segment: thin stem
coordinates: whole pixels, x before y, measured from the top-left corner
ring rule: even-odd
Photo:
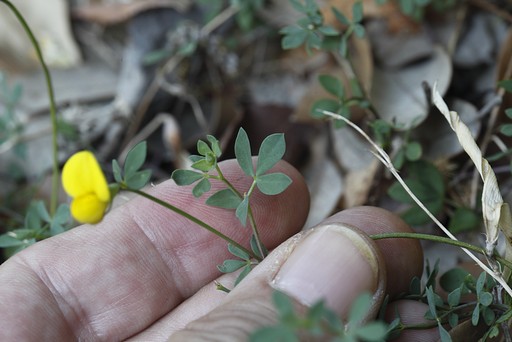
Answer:
[[[251,227],[256,243],[259,252],[263,257],[267,257],[266,256],[265,250],[262,245],[256,223],[251,206],[249,204],[248,214]],[[218,179],[226,184],[239,198],[243,199],[244,195],[239,192],[224,176],[219,166],[216,164],[216,170],[218,174]],[[255,185],[254,181],[246,196],[250,196]]]
[[[386,239],[395,238],[407,238],[425,240],[437,242],[446,244],[467,249],[485,256],[486,254],[484,249],[474,245],[458,240],[454,240],[445,237],[426,234],[416,233],[383,233],[379,234],[369,235],[374,240]],[[512,262],[508,261],[500,256],[495,256],[496,260],[510,269],[512,269]]]
[[[261,261],[262,259],[256,255],[256,254],[244,247],[240,244],[211,226],[205,222],[178,208],[169,203],[166,202],[143,191],[132,189],[126,187],[122,187],[122,191],[123,190],[134,193],[152,201],[186,218],[219,237],[227,242],[232,245],[240,249],[255,259]]]
[[[50,213],[53,217],[56,211],[58,202],[59,180],[59,171],[57,135],[58,131],[57,122],[56,107],[54,97],[54,93],[50,74],[47,66],[45,62],[39,45],[27,22],[25,20],[21,14],[13,4],[8,0],[0,0],[3,3],[10,8],[22,26],[29,38],[36,52],[39,61],[43,69],[47,87],[50,104],[50,112],[52,127],[52,148],[53,160],[52,183],[52,188],[50,204]]]
[[[260,237],[257,227],[255,219],[253,213],[252,208],[249,204],[248,213],[249,219],[251,226],[255,239],[259,252],[263,257],[266,257],[265,249],[263,248]],[[256,184],[256,181],[253,181],[252,185],[247,194],[249,197],[252,193]]]

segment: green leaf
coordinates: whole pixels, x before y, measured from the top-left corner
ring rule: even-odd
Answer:
[[[478,300],[480,304],[486,307],[487,307],[492,304],[493,300],[493,296],[491,293],[487,292],[482,292],[479,297]]]
[[[205,172],[207,172],[211,170],[215,167],[215,163],[213,163],[209,161],[205,158],[198,160],[191,165],[192,168]]]
[[[344,25],[350,25],[350,22],[347,17],[336,8],[334,7],[331,8],[337,20]]]
[[[365,34],[365,27],[360,24],[355,24],[353,27],[353,31],[355,35],[359,38],[363,38]]]
[[[69,205],[65,204],[60,204],[62,205],[59,205],[50,225],[50,232],[52,236],[54,236],[61,233],[65,231],[67,229],[63,226],[66,224],[70,221],[71,216],[70,213],[70,209]]]
[[[286,150],[286,145],[283,133],[276,133],[268,136],[264,139],[260,147],[257,162],[256,172],[256,176],[261,176],[275,165],[283,156]]]
[[[478,278],[476,284],[476,293],[478,296],[483,289],[485,285],[486,279],[486,273],[484,272],[482,272]]]
[[[420,143],[416,142],[411,142],[406,145],[405,152],[405,154],[406,158],[410,161],[416,161],[420,159],[422,155],[422,147]]]
[[[363,293],[357,297],[353,302],[350,309],[348,319],[350,325],[358,325],[366,316],[370,307],[372,300],[372,296],[368,293]]]
[[[509,108],[505,110],[505,112],[506,116],[510,119],[512,119],[512,108]]]
[[[177,185],[182,186],[188,185],[192,184],[202,178],[203,178],[203,174],[198,172],[193,171],[191,170],[177,169],[171,174],[171,178],[175,181]]]
[[[437,314],[436,303],[435,293],[433,291],[432,287],[427,287],[426,290],[427,299],[430,313],[432,317],[437,318]]]
[[[280,34],[285,35],[293,35],[304,31],[304,28],[300,26],[296,25],[290,25],[283,28],[279,31]]]
[[[318,28],[319,32],[327,36],[335,36],[339,35],[339,33],[337,29],[331,26],[322,26]]]
[[[145,141],[139,143],[128,152],[124,165],[124,173],[125,179],[131,178],[130,177],[141,168],[144,163],[146,158],[147,149],[147,145]]]
[[[414,276],[410,283],[409,288],[410,293],[414,295],[420,295],[421,293],[421,280],[416,276]]]
[[[295,10],[301,13],[302,13],[306,14],[307,10],[306,6],[303,5],[301,1],[297,0],[289,0],[290,3]]]
[[[320,49],[322,44],[322,38],[314,32],[310,32],[312,31],[308,32],[307,31],[306,44],[309,49],[313,48],[317,49]]]
[[[294,307],[293,303],[289,296],[282,292],[275,290],[272,295],[272,299],[276,309],[277,309],[278,313],[281,318],[287,318],[285,317],[295,316]]]
[[[343,86],[340,81],[340,80],[335,77],[328,75],[319,75],[318,79],[323,88],[330,93],[335,96],[341,99],[344,95],[344,91]]]
[[[211,148],[215,156],[218,158],[222,155],[222,151],[221,150],[219,141],[215,137],[211,135],[207,135],[207,139],[210,143],[211,144]]]
[[[458,305],[459,305],[462,292],[462,287],[459,287],[448,294],[448,298],[447,299],[450,306],[450,307],[454,307]]]
[[[404,212],[401,216],[403,220],[407,223],[412,226],[416,226],[425,224],[431,221],[430,217],[419,207],[419,206],[415,205]],[[442,210],[443,206],[443,202],[439,201],[433,201],[431,202],[424,203],[429,211],[434,215],[439,214]]]
[[[250,272],[252,269],[251,265],[246,265],[240,273],[236,279],[234,283],[234,286],[238,285]]]
[[[466,279],[471,276],[469,272],[461,268],[453,268],[444,273],[439,279],[439,283],[443,290],[447,292],[451,292],[459,288],[464,284]]]
[[[138,190],[144,187],[148,182],[151,177],[151,170],[142,170],[144,171],[139,171],[126,178],[125,181],[127,186],[132,189]]]
[[[474,230],[478,227],[481,221],[480,216],[475,213],[473,209],[460,207],[455,210],[455,211],[450,220],[448,225],[448,229],[454,234]]]
[[[222,265],[217,265],[218,270],[223,273],[230,273],[235,271],[239,269],[247,264],[245,260],[238,260],[228,259],[224,261]]]
[[[480,315],[480,305],[475,305],[473,312],[472,311],[471,321],[473,325],[474,326],[478,325],[478,323]]]
[[[47,223],[51,222],[51,218],[49,214],[43,201],[41,200],[36,200],[38,201],[34,201],[32,204],[34,207],[37,214],[41,220]]]
[[[258,176],[256,179],[256,184],[259,190],[263,193],[267,195],[276,195],[282,192],[291,184],[292,180],[288,176],[283,173],[272,173],[267,175]]]
[[[511,137],[512,135],[512,124],[504,124],[499,127],[500,133],[506,136]]]
[[[322,111],[326,111],[334,113],[337,113],[340,107],[340,102],[339,100],[329,99],[321,99],[314,102],[311,109],[311,115],[316,118],[322,118],[326,116],[322,113]]]
[[[114,178],[117,183],[122,183],[123,179],[122,178],[122,173],[121,168],[117,160],[113,158],[112,163],[112,167]]]
[[[211,188],[211,184],[209,180],[206,178],[204,178],[196,184],[192,190],[193,195],[197,198],[201,197],[204,193],[208,192]]]
[[[354,3],[352,10],[353,15],[352,20],[352,22],[356,23],[360,22],[363,18],[363,5],[361,1]]]
[[[259,250],[255,235],[253,233],[251,236],[250,242],[251,250],[259,257],[263,259],[267,254],[268,256],[268,251],[265,245],[261,244],[261,247],[263,251],[264,255],[261,255],[260,250]]]
[[[447,330],[443,327],[441,323],[438,323],[438,329],[440,334],[441,342],[451,342],[452,340],[450,335]]]
[[[348,40],[347,36],[343,36],[341,40],[340,39],[340,44],[338,49],[339,53],[342,57],[347,58],[348,54]]]
[[[449,314],[448,315],[448,322],[452,328],[453,328],[458,325],[459,320],[459,316],[455,313],[451,313]]]
[[[299,339],[291,328],[281,325],[272,326],[260,328],[250,335],[249,340],[251,342],[266,342],[270,341],[289,342],[299,342]]]
[[[496,316],[495,311],[488,307],[483,307],[481,311],[481,314],[484,319],[484,321],[487,325],[491,325],[495,320]],[[491,296],[492,298],[492,295]]]
[[[254,176],[254,170],[252,160],[251,148],[247,134],[243,128],[240,128],[237,137],[235,141],[235,155],[238,163],[241,168],[246,175],[250,176]]]
[[[42,221],[39,215],[37,208],[32,204],[33,205],[30,205],[25,216],[25,228],[29,229],[30,230],[37,230],[41,228],[42,228]]]
[[[231,244],[228,244],[228,251],[235,256],[236,256],[243,260],[250,260],[250,256],[246,252],[235,246]]]
[[[281,41],[281,46],[283,50],[287,50],[296,48],[300,46],[305,42],[307,37],[308,37],[308,32],[304,30],[302,30],[292,34],[290,34],[283,37]]]
[[[16,238],[9,235],[9,233],[5,233],[5,234],[0,235],[0,248],[6,248],[20,246],[25,244],[26,243]]]
[[[241,203],[242,199],[230,189],[224,189],[215,193],[206,200],[206,204],[208,205],[226,209],[236,209],[240,203]]]
[[[235,215],[239,220],[243,226],[246,226],[247,217],[249,204],[249,197],[245,197],[240,203],[236,209]]]
[[[503,88],[508,92],[512,92],[512,80],[503,80],[498,82],[498,85]]]
[[[383,322],[375,321],[367,324],[357,329],[356,334],[357,337],[365,341],[383,341],[387,335],[387,326]]]
[[[197,150],[199,154],[203,156],[207,156],[208,153],[213,153],[213,152],[208,145],[208,144],[201,140],[198,140],[197,143]]]

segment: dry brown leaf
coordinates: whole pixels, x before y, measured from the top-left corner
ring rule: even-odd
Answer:
[[[186,12],[192,5],[192,0],[149,0],[141,1],[137,0],[125,1],[117,0],[119,1],[98,1],[88,5],[76,7],[72,11],[72,15],[76,18],[97,23],[103,25],[113,25],[127,20],[140,12],[155,8],[171,8],[179,12]]]
[[[429,111],[429,106],[427,96],[422,86],[422,82],[427,81],[430,85],[437,81],[439,91],[445,92],[450,82],[452,73],[452,66],[450,58],[446,52],[440,47],[436,47],[431,58],[415,64],[399,69],[385,69],[375,68],[372,89],[370,98],[380,117],[390,123],[393,123],[398,130],[407,130],[416,127],[426,119]]]

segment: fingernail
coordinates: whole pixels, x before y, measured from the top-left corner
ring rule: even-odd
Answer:
[[[303,304],[309,306],[321,299],[325,300],[327,306],[343,316],[348,313],[352,301],[360,294],[366,292],[374,294],[378,290],[381,277],[379,277],[379,260],[376,256],[376,251],[368,238],[353,229],[337,224],[330,224],[315,228],[295,247],[274,278],[272,282],[273,287],[291,296]]]

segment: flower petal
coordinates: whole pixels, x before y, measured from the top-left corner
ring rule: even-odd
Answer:
[[[87,223],[94,224],[99,222],[103,217],[108,204],[108,202],[99,201],[98,197],[91,193],[86,195],[75,198],[71,203],[70,209],[72,215],[78,222],[83,223]]]
[[[94,155],[89,151],[80,151],[82,152],[75,153],[66,163],[63,168],[62,175],[62,181],[64,189],[70,196],[74,198],[82,196],[89,193],[95,193],[100,200],[106,202],[110,202],[110,192],[104,175]]]

